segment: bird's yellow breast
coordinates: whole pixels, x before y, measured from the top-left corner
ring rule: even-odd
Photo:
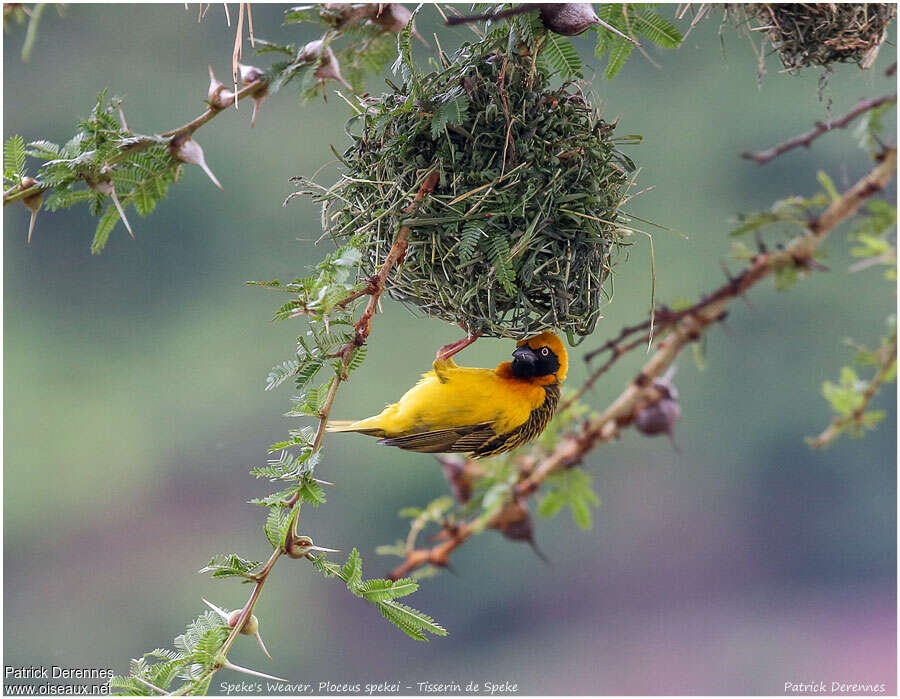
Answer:
[[[409,433],[452,428],[464,425],[490,423],[495,433],[501,434],[517,428],[527,421],[532,411],[543,403],[545,396],[544,388],[531,383],[502,375],[491,369],[460,367],[448,361],[439,369],[440,377],[433,371],[427,373],[396,403],[388,406],[378,415],[360,422],[356,426],[379,428],[389,435],[400,435]]]

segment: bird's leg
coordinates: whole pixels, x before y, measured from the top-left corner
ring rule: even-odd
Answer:
[[[447,360],[455,354],[472,344],[478,339],[479,335],[470,335],[455,342],[445,345],[439,349],[436,355],[435,361],[442,361]]]
[[[433,369],[441,384],[447,381],[446,371],[457,366],[451,357],[473,343],[478,339],[478,335],[467,335],[467,337],[452,343],[446,345],[440,348],[437,353],[433,365]]]

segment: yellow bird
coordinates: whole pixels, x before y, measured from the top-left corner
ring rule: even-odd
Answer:
[[[510,362],[503,362],[494,369],[461,367],[441,352],[428,373],[396,403],[389,405],[378,415],[357,421],[331,421],[326,428],[332,432],[355,432],[380,438],[378,443],[416,452],[435,453],[461,452],[479,458],[500,454],[529,442],[544,430],[559,405],[560,385],[566,377],[568,362],[566,349],[558,337],[549,331],[519,342]]]

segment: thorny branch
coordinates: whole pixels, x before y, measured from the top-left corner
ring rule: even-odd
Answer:
[[[324,404],[318,415],[319,419],[312,447],[313,454],[321,449],[325,430],[338,387],[346,378],[348,366],[354,350],[364,344],[371,330],[371,322],[376,310],[387,279],[391,272],[402,259],[406,251],[410,229],[406,226],[400,226],[387,257],[372,281],[372,285],[367,292],[370,297],[364,312],[355,325],[355,335],[340,351],[341,363],[340,370],[333,379]],[[275,549],[263,567],[253,575],[254,585],[251,594],[219,652],[217,662],[200,678],[193,683],[186,684],[182,689],[186,693],[194,684],[206,682],[215,672],[230,665],[227,654],[244,625],[250,617],[267,579],[279,558],[283,555],[297,537],[298,517],[295,516],[283,546]],[[426,175],[413,200],[404,210],[405,215],[414,213],[424,198],[432,192],[438,181],[440,175],[434,170]],[[287,508],[294,508],[301,495],[297,493],[284,503]]]
[[[849,415],[840,415],[834,418],[831,424],[817,436],[807,440],[807,444],[816,448],[826,447],[848,426],[861,423],[868,406],[879,390],[882,384],[893,371],[897,356],[897,341],[896,336],[891,342],[879,350],[880,365],[875,375],[863,391],[860,405]]]
[[[785,152],[800,146],[809,147],[815,139],[836,128],[845,128],[857,117],[884,104],[897,101],[897,93],[874,99],[862,100],[849,112],[844,116],[836,120],[827,122],[817,122],[813,129],[801,135],[764,151],[754,153],[747,151],[741,154],[742,158],[753,160],[759,164],[765,164]]]
[[[757,254],[747,268],[693,306],[678,312],[668,311],[657,315],[657,325],[666,329],[660,334],[656,351],[615,400],[599,415],[589,418],[562,439],[552,453],[538,460],[528,453],[517,458],[519,476],[507,504],[486,522],[483,514],[461,524],[446,523],[438,535],[439,543],[427,548],[410,548],[403,562],[390,574],[394,580],[426,565],[447,566],[451,553],[483,528],[499,526],[554,473],[577,465],[596,446],[613,440],[632,423],[639,410],[660,400],[661,394],[654,384],[687,345],[699,339],[708,327],[724,317],[732,300],[777,270],[791,266],[807,271],[822,268],[814,259],[814,254],[829,232],[857,211],[866,199],[883,189],[894,177],[897,166],[897,150],[892,147],[885,150],[877,166],[836,200],[819,216],[809,223],[805,232],[795,237],[782,249]],[[471,483],[483,470],[477,461],[457,462],[442,459],[442,464],[455,490]],[[624,329],[622,333],[600,349],[612,351],[613,360],[647,341],[644,335],[616,352],[623,340],[650,328],[649,321]],[[609,362],[588,379],[589,384],[608,368]]]
[[[161,134],[161,139],[167,139],[170,144],[180,137],[189,136],[222,112],[226,111],[227,107],[217,107],[211,104],[202,114],[184,125]],[[160,138],[146,136],[131,140],[120,148],[120,152],[106,163],[107,168],[125,159],[130,155],[164,143]],[[5,191],[3,195],[3,205],[6,206],[20,200],[51,189],[39,183],[23,190],[17,185]],[[266,89],[267,85],[263,79],[257,79],[244,87],[235,94],[235,103],[246,98],[252,98]]]

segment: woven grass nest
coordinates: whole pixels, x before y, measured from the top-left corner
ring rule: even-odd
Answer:
[[[888,26],[895,14],[895,5],[883,3],[823,3],[815,4],[761,3],[745,5],[746,11],[762,24],[785,69],[790,71],[809,66],[828,66],[837,62],[855,62],[863,69],[871,66],[886,35]]]
[[[567,334],[571,342],[593,332],[608,296],[605,283],[623,239],[617,220],[633,164],[613,147],[613,125],[602,120],[574,84],[550,90],[547,80],[527,56],[476,53],[473,47],[463,46],[442,71],[409,77],[401,88],[365,102],[367,110],[349,130],[362,129],[342,156],[343,177],[322,196],[324,230],[340,242],[352,236],[363,251],[363,274],[371,274],[383,263],[400,225],[411,227],[407,256],[386,287],[392,297],[437,318],[462,325],[468,332],[486,336],[522,338],[552,327]],[[435,190],[413,214],[402,214],[427,174],[436,169],[441,177]]]

